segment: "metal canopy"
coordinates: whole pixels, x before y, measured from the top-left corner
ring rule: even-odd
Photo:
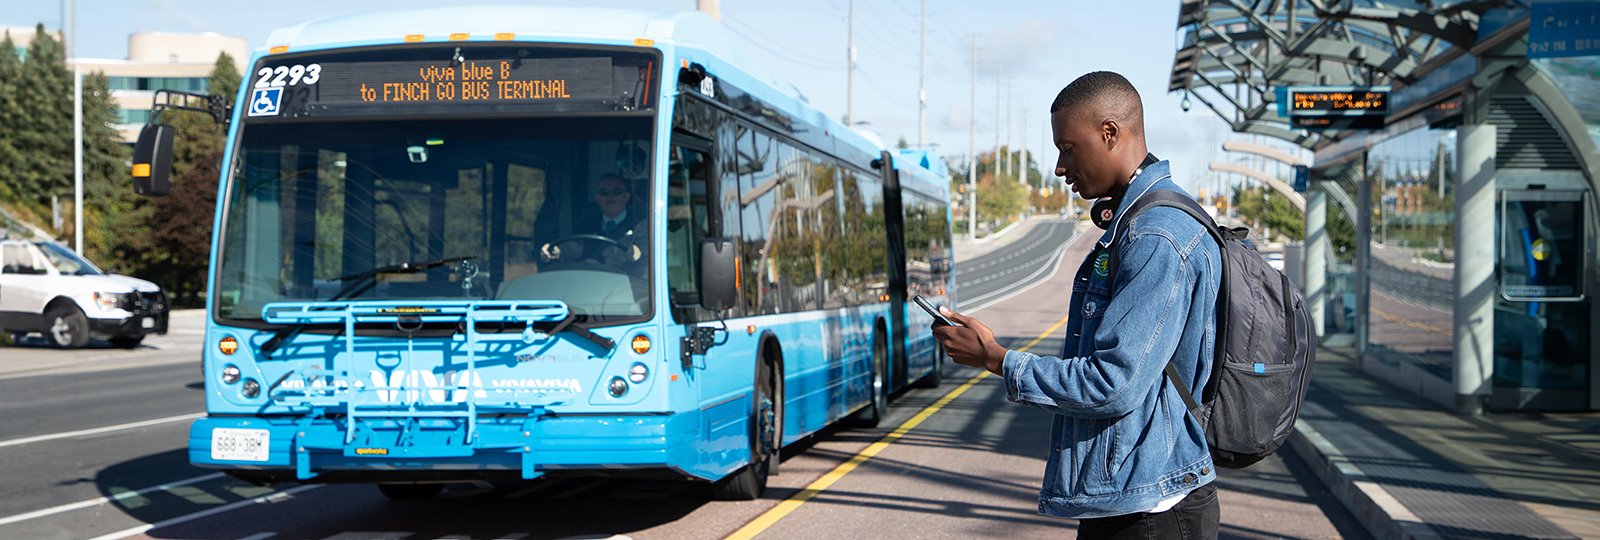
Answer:
[[[1268,135],[1312,149],[1343,137],[1337,130],[1314,132],[1293,127],[1277,113],[1276,87],[1302,85],[1412,85],[1443,57],[1454,57],[1476,44],[1480,12],[1494,8],[1522,6],[1527,0],[1427,1],[1319,0],[1181,0],[1178,23],[1183,43],[1175,53],[1169,91],[1181,91],[1215,111],[1236,132]]]

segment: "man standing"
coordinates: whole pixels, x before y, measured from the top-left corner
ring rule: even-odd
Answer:
[[[1216,538],[1220,522],[1213,468],[1202,424],[1188,412],[1182,398],[1163,373],[1170,361],[1194,395],[1200,396],[1213,364],[1217,298],[1221,272],[1220,249],[1199,222],[1178,209],[1157,206],[1138,214],[1118,239],[1116,222],[1103,234],[1073,280],[1065,349],[1061,357],[1040,356],[1001,347],[983,322],[944,309],[947,316],[961,326],[938,326],[934,332],[956,363],[983,368],[1004,378],[1009,400],[1055,412],[1048,462],[1039,500],[1040,514],[1080,519],[1079,538]],[[1141,98],[1131,84],[1117,73],[1097,72],[1082,76],[1063,89],[1050,107],[1053,138],[1059,152],[1056,172],[1084,199],[1110,197],[1117,201],[1116,219],[1140,197],[1152,190],[1182,191],[1170,178],[1169,163],[1157,159],[1146,149]]]

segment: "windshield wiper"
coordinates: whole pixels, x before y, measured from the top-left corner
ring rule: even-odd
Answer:
[[[594,333],[586,327],[575,323],[577,316],[569,314],[570,315],[559,323],[548,333],[552,335],[558,334],[564,331],[570,332],[600,347],[608,353],[612,351],[616,343],[612,340]]]
[[[348,283],[332,296],[322,301],[331,302],[359,296],[377,284],[377,276],[387,274],[410,274],[424,271],[444,265],[477,259],[476,255],[463,257],[451,257],[419,262],[408,262],[384,266],[341,276],[335,280]],[[276,329],[274,336],[261,345],[260,352],[265,358],[270,359],[273,352],[302,332],[304,325]]]

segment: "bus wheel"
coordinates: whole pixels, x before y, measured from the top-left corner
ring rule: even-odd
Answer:
[[[917,388],[938,388],[942,383],[942,370],[946,356],[945,352],[942,345],[936,345],[934,353],[933,366],[932,370],[913,385]]]
[[[887,343],[883,332],[874,332],[872,352],[872,371],[870,387],[872,397],[868,406],[859,411],[855,420],[856,425],[867,428],[876,428],[887,414],[889,389],[886,381],[887,373]]]
[[[759,498],[764,491],[772,466],[778,458],[778,431],[777,422],[779,402],[777,398],[776,383],[769,362],[763,358],[758,363],[754,389],[750,436],[751,463],[745,467],[713,484],[713,497],[720,500],[753,500]]]
[[[440,483],[385,483],[377,485],[379,491],[387,498],[393,500],[415,500],[431,498],[440,494],[444,488],[444,484]]]

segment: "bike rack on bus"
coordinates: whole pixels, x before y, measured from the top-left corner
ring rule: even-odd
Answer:
[[[304,396],[306,405],[314,407],[337,407],[342,401],[346,415],[345,445],[355,441],[357,420],[382,418],[405,419],[400,440],[407,440],[415,420],[423,418],[458,419],[466,424],[465,445],[432,455],[471,455],[476,437],[478,403],[470,397],[476,372],[478,359],[477,348],[480,343],[516,341],[531,343],[549,339],[549,335],[534,328],[535,322],[570,321],[571,309],[561,301],[494,301],[460,302],[443,301],[397,302],[350,301],[346,302],[280,302],[267,304],[262,311],[264,322],[285,325],[343,325],[344,359],[355,359],[356,324],[389,323],[408,335],[404,364],[407,373],[416,373],[412,365],[414,338],[409,335],[430,323],[454,323],[458,325],[451,341],[464,342],[468,354],[466,371],[445,388],[410,388],[403,376],[398,387],[387,384],[358,387],[359,392],[349,392],[348,381],[353,380],[349,369],[335,369],[322,375],[331,375],[343,383],[317,396],[308,389]],[[449,405],[419,405],[421,395],[430,390],[467,392],[463,407],[451,409]],[[523,324],[522,333],[479,332],[478,323]],[[356,396],[368,393],[392,392],[397,402],[361,403]],[[406,397],[414,390],[420,399],[412,400]],[[279,383],[291,376],[291,372],[279,379]],[[530,407],[536,411],[543,407]]]

